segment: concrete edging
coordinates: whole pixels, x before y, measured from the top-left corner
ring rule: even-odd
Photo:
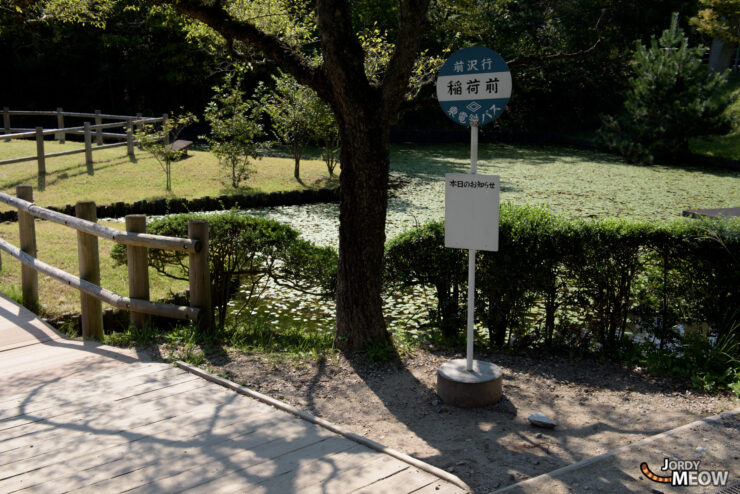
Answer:
[[[470,493],[474,492],[469,486],[455,475],[398,451],[344,429],[332,423],[301,410],[286,403],[250,389],[223,378],[214,375],[181,361],[177,361],[176,365],[181,369],[246,396],[250,397],[327,429],[332,432],[370,448],[393,457],[410,465],[456,485]]]
[[[563,474],[579,469],[629,450],[633,448],[645,445],[662,438],[669,437],[689,428],[706,423],[710,423],[717,422],[724,418],[740,414],[740,407],[733,410],[692,422],[664,432],[618,448],[614,450],[583,460],[535,477],[516,483],[495,491],[493,494],[501,494],[509,492],[523,486],[534,485],[546,478],[553,479]]]

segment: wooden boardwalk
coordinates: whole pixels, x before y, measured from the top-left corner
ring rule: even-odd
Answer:
[[[359,443],[168,364],[152,362],[146,356],[123,350],[64,338],[32,314],[0,294],[0,492],[111,492],[303,493],[462,493],[466,490],[427,471]]]

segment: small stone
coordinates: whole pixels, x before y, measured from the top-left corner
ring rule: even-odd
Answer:
[[[450,467],[446,470],[451,473],[455,471],[455,468],[454,467]]]
[[[539,439],[543,437],[543,434],[538,432],[535,436],[535,438],[538,438]]]
[[[465,465],[467,463],[464,461],[460,461],[456,462],[456,465],[461,466],[461,465]]]
[[[434,406],[438,406],[440,403],[440,401],[436,399],[434,401],[433,399],[432,405]]]
[[[704,453],[708,450],[706,448],[699,446],[694,450],[700,453]]]
[[[538,412],[529,416],[528,419],[531,424],[535,426],[547,428],[553,429],[557,425],[554,421],[544,414],[540,412]]]

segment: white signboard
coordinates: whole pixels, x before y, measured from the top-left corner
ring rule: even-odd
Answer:
[[[488,175],[455,173],[445,175],[445,247],[470,249],[490,251],[498,251],[498,224],[500,193],[500,180],[498,175]]]

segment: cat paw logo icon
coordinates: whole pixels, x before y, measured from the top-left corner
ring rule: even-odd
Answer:
[[[662,472],[669,472],[669,474],[659,475],[653,472],[645,461],[640,464],[640,470],[645,477],[655,482],[669,484],[673,486],[722,486],[726,485],[730,471],[724,470],[700,470],[701,460],[690,461],[686,460],[672,460],[665,458],[660,470]]]

